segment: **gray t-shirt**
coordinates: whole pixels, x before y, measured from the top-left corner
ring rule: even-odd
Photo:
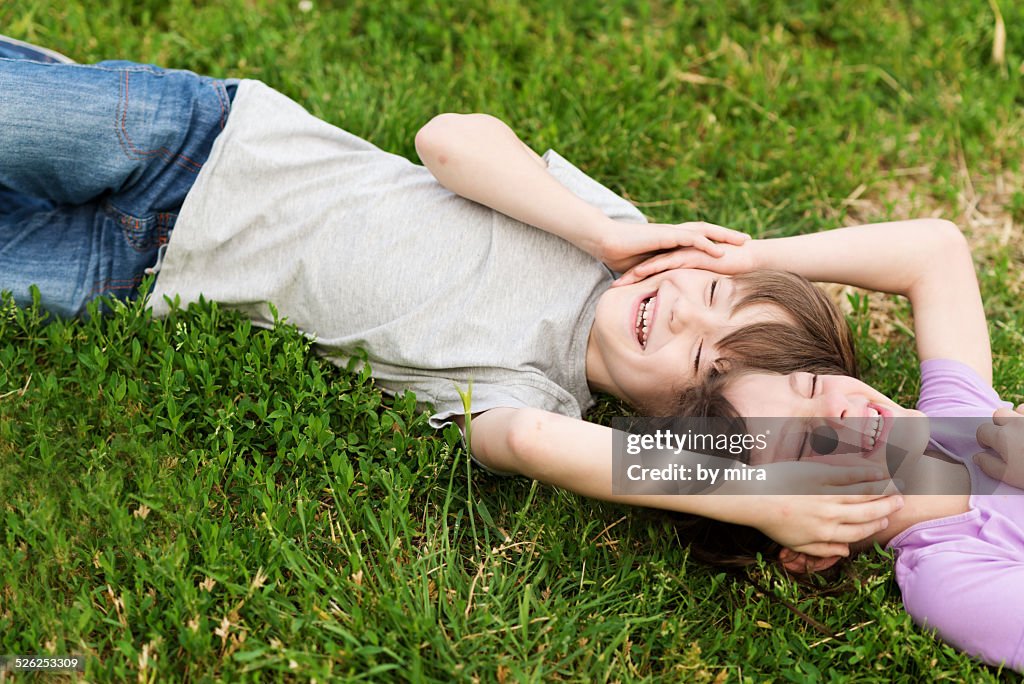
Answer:
[[[280,316],[314,339],[320,352],[342,365],[357,348],[365,349],[376,382],[390,393],[408,389],[437,409],[431,420],[435,427],[464,412],[457,388],[466,389],[472,379],[472,412],[499,407],[536,407],[579,418],[592,402],[585,374],[585,351],[598,297],[610,285],[611,273],[601,263],[566,241],[444,190],[428,170],[312,116],[296,103],[258,81],[241,81],[227,123],[179,214],[150,302],[157,317],[170,310],[163,297],[179,297],[183,305],[201,296],[241,311],[259,326],[272,327],[271,302]],[[636,208],[551,151],[545,155],[550,173],[579,196],[617,219],[644,222]]]

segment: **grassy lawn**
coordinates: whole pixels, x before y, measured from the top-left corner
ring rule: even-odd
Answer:
[[[410,397],[384,398],[369,377],[325,364],[295,330],[256,331],[234,313],[207,304],[156,322],[139,307],[124,307],[104,321],[44,324],[35,311],[0,308],[0,654],[84,654],[89,681],[280,679],[666,681],[1013,680],[1018,676],[979,665],[912,625],[884,556],[860,558],[843,594],[798,585],[768,566],[730,576],[691,561],[664,522],[523,480],[493,478],[469,466],[454,431],[434,433]],[[413,135],[438,111],[487,111],[506,119],[536,150],[554,149],[661,221],[705,219],[769,237],[859,222],[933,215],[956,220],[972,241],[991,323],[997,390],[1015,403],[1024,400],[1021,227],[1024,223],[1022,36],[1024,4],[997,0],[1010,39],[1000,51],[994,1],[931,2],[731,0],[723,3],[471,0],[141,1],[17,0],[0,5],[0,32],[50,46],[82,62],[126,58],[206,73],[262,79],[325,119],[414,160]],[[906,306],[890,298],[840,292],[855,326],[869,381],[898,400],[911,403],[919,386]],[[604,421],[619,408],[604,402],[592,418]]]

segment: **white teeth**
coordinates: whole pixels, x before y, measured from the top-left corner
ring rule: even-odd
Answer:
[[[637,317],[635,327],[638,339],[642,347],[646,346],[649,329],[649,323],[653,308],[653,303],[657,297],[651,297],[641,303],[637,313]]]
[[[873,448],[880,435],[882,424],[882,418],[878,410],[870,406],[868,407],[869,413],[868,417],[871,421],[868,426],[869,430],[867,437],[869,448]]]

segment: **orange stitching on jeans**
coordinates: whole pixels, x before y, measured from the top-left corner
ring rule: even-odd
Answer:
[[[91,298],[110,292],[136,288],[142,281],[142,276],[137,276],[131,280],[113,280],[107,279],[94,282],[93,288],[86,297]]]
[[[127,131],[127,115],[130,102],[129,81],[129,72],[125,70],[122,74],[123,86],[123,105],[121,114],[119,142],[124,150],[127,144],[126,156],[143,157],[158,155],[170,162],[193,173],[197,173],[202,169],[202,164],[196,162],[185,155],[175,154],[166,148],[162,147],[146,152],[136,148]],[[184,160],[187,164],[180,162]]]
[[[124,213],[108,201],[105,206],[107,211],[113,213],[122,230],[124,238],[136,252],[142,252],[167,243],[170,229],[167,224],[172,224],[177,215],[173,212],[160,212],[147,219],[143,219]],[[155,224],[150,228],[144,227],[143,222]]]

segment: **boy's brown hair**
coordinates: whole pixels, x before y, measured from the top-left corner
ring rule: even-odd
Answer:
[[[734,364],[782,374],[804,371],[818,373],[839,373],[859,377],[852,332],[844,316],[826,294],[803,277],[788,272],[763,270],[737,276],[733,280],[741,296],[733,310],[738,311],[757,304],[771,305],[781,309],[792,322],[767,322],[748,325],[729,334],[719,342],[718,347],[722,359],[720,371]],[[702,415],[680,411],[682,415]]]

